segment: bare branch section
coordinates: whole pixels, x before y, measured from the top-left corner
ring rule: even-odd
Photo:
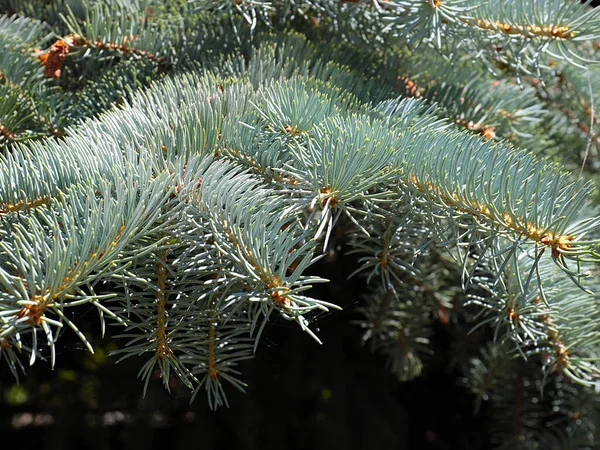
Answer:
[[[504,34],[513,36],[518,35],[528,38],[548,38],[564,40],[568,40],[575,37],[575,32],[571,30],[568,26],[544,25],[521,25],[517,24],[513,25],[509,23],[498,21],[493,21],[482,19],[463,19],[462,21],[465,25],[476,26],[481,29],[491,31],[500,32]]]
[[[33,209],[37,208],[43,205],[48,205],[53,199],[49,196],[45,196],[34,199],[28,200],[21,200],[15,203],[0,203],[0,219],[4,215],[12,213],[24,212]]]
[[[71,50],[77,50],[83,48],[87,48],[112,51],[117,52],[126,56],[131,55],[151,60],[161,65],[166,61],[161,57],[147,51],[139,49],[132,45],[135,40],[135,36],[124,37],[120,43],[101,40],[88,40],[81,36],[77,35],[69,35],[64,38],[58,40],[45,52],[37,52],[39,60],[44,66],[44,76],[52,78],[60,78],[61,74],[61,68]]]
[[[166,319],[167,289],[167,272],[166,268],[167,258],[167,251],[163,247],[159,252],[159,260],[157,264],[157,293],[156,312],[157,316],[156,325],[156,351],[159,359],[164,359],[169,357],[172,355],[172,351],[169,347],[167,342]]]

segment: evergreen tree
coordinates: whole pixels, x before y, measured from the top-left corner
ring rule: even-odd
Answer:
[[[490,424],[498,448],[591,448],[599,443],[600,403],[600,219],[594,192],[600,170],[598,108],[600,93],[600,10],[572,0],[398,0],[394,1],[274,0],[96,0],[0,1],[0,205],[0,360],[17,377],[39,358],[54,366],[62,333],[75,333],[92,353],[91,339],[80,330],[76,310],[95,308],[100,318],[100,333],[110,329],[123,338],[116,356],[143,360],[139,374],[146,388],[157,368],[167,389],[173,376],[190,389],[192,399],[205,394],[212,409],[227,404],[227,389],[246,387],[239,363],[257,352],[263,330],[276,315],[294,322],[320,344],[311,322],[319,312],[340,308],[326,298],[314,298],[311,286],[328,281],[314,272],[315,262],[329,255],[354,260],[364,287],[356,330],[402,382],[419,376],[439,355],[432,341],[440,325],[452,338],[450,362],[462,373],[461,382],[480,402],[489,402]]]

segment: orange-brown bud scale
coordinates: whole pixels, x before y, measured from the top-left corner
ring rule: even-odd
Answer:
[[[1,123],[0,125],[0,134],[1,134],[11,141],[16,139],[16,134],[3,125]]]
[[[518,313],[516,313],[514,308],[509,308],[507,311],[507,315],[508,319],[512,321],[519,318],[519,317]]]
[[[286,125],[283,130],[287,133],[291,133],[293,135],[301,133],[301,131],[297,128],[290,125]]]
[[[411,79],[403,75],[398,77],[398,80],[404,82],[404,87],[406,95],[410,97],[421,98],[424,91],[424,89],[417,86]],[[399,83],[396,83],[395,89],[399,87]]]
[[[27,323],[38,326],[40,325],[43,316],[44,310],[46,306],[43,300],[40,296],[34,296],[33,300],[39,303],[25,305],[21,308],[17,316],[20,318],[28,317]]]
[[[466,128],[471,131],[475,132],[484,137],[486,140],[493,139],[496,135],[494,126],[481,124],[482,123],[474,123],[473,121],[469,121],[462,119],[457,119],[456,122],[457,124]]]
[[[322,206],[326,205],[327,201],[329,201],[330,207],[335,208],[336,208],[339,203],[338,199],[335,196],[331,187],[330,186],[326,186],[326,187],[321,188],[319,192],[324,197],[321,201]]]
[[[448,324],[450,320],[450,314],[447,307],[442,304],[443,303],[438,303],[437,313],[439,322],[444,325]]]
[[[59,78],[61,74],[61,67],[65,60],[69,52],[69,44],[63,40],[58,40],[50,47],[49,52],[39,55],[40,62],[45,66],[44,71],[44,76],[52,78]]]

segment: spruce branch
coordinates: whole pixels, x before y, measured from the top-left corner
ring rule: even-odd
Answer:
[[[238,173],[238,169],[227,164],[215,163],[211,171],[204,176],[197,195],[191,196],[199,200],[197,208],[207,216],[215,237],[215,247],[233,261],[234,267],[228,275],[238,278],[246,284],[246,291],[232,295],[226,301],[233,306],[244,299],[258,306],[252,308],[252,332],[262,315],[265,321],[273,310],[278,310],[284,318],[297,321],[302,328],[318,340],[308,327],[304,314],[316,309],[326,310],[336,305],[299,294],[309,288],[311,283],[323,281],[317,277],[300,276],[314,260],[313,255],[315,244],[294,218],[294,204],[285,208],[285,199],[259,187],[258,180]]]
[[[143,58],[147,58],[158,63],[166,62],[158,53],[170,49],[170,44],[161,41],[166,37],[161,31],[160,26],[152,21],[147,8],[145,8],[143,2],[132,4],[117,2],[116,9],[100,2],[85,8],[85,15],[83,20],[79,20],[72,10],[68,7],[68,15],[61,17],[71,34],[61,41],[72,47],[92,48],[102,51],[114,51],[126,55],[131,55]],[[117,14],[118,20],[105,21],[105,18]]]
[[[158,368],[167,387],[173,374],[195,393],[206,389],[212,408],[226,403],[225,381],[242,390],[236,366],[255,352],[261,333],[274,311],[309,332],[310,315],[336,306],[308,295],[308,288],[324,279],[306,273],[320,257],[321,235],[326,242],[343,213],[354,227],[351,245],[361,256],[362,270],[383,294],[373,301],[366,323],[376,322],[379,312],[387,325],[379,342],[404,379],[417,374],[426,355],[429,332],[414,333],[409,312],[418,312],[415,319],[427,331],[440,309],[442,295],[422,304],[420,300],[431,296],[419,261],[428,264],[432,243],[444,248],[462,264],[464,287],[475,291],[472,303],[485,310],[485,322],[530,360],[544,354],[547,374],[568,376],[583,384],[592,384],[597,376],[596,303],[578,289],[587,283],[587,264],[598,262],[597,217],[590,217],[587,201],[593,187],[506,143],[487,141],[450,124],[442,107],[392,94],[394,87],[366,95],[374,79],[363,80],[346,67],[320,61],[316,51],[297,34],[265,42],[261,48],[251,50],[249,62],[239,55],[213,56],[219,65],[157,81],[146,91],[131,94],[124,104],[69,129],[66,139],[18,144],[0,159],[0,348],[13,372],[20,370],[16,352],[27,353],[31,362],[46,355],[40,344],[45,336],[52,359],[56,339],[66,324],[88,345],[88,340],[65,310],[91,303],[101,315],[127,325],[122,356],[146,358],[139,375],[147,385]],[[406,285],[417,286],[415,297],[402,292]],[[306,48],[311,60],[293,60]],[[547,286],[551,277],[561,277],[560,286]],[[456,95],[456,87],[448,87],[448,96]]]
[[[525,0],[498,1],[485,3],[473,0],[412,0],[337,2],[322,0],[299,2],[284,0],[265,2],[245,1],[232,3],[225,0],[216,0],[209,2],[196,2],[198,8],[223,16],[241,15],[253,30],[260,20],[268,24],[296,15],[310,19],[319,26],[326,26],[359,42],[370,42],[378,45],[395,39],[417,47],[422,44],[430,45],[439,50],[454,53],[460,46],[468,47],[471,52],[491,62],[497,60],[515,67],[518,80],[522,71],[528,73],[531,69],[540,70],[539,63],[541,54],[548,54],[581,68],[597,61],[597,58],[590,59],[578,49],[578,43],[597,40],[600,36],[598,8],[590,8],[590,0],[582,4],[577,0],[536,2]],[[233,28],[236,33],[238,28],[232,19]]]
[[[106,182],[97,187],[98,193],[85,187],[76,187],[68,192],[48,210],[4,220],[0,244],[2,295],[2,337],[32,333],[30,364],[35,362],[37,355],[37,333],[40,328],[47,337],[53,365],[55,360],[54,338],[51,326],[62,328],[63,322],[70,326],[92,352],[89,342],[72,321],[67,318],[63,309],[97,300],[95,293],[85,293],[85,287],[97,278],[118,270],[118,263],[121,251],[127,243],[135,239],[147,229],[148,225],[145,221],[154,222],[156,214],[156,205],[163,201],[165,194],[165,178],[159,179],[142,193],[135,188],[131,177],[112,186]]]
[[[47,25],[37,19],[29,17],[21,17],[17,15],[8,15],[4,14],[0,16],[0,34],[7,45],[34,46],[39,45],[43,40],[49,37]]]
[[[496,340],[510,340],[521,355],[529,358],[535,354],[542,355],[544,370],[555,371],[582,384],[594,385],[600,374],[597,364],[600,335],[597,326],[597,318],[600,313],[599,304],[597,296],[585,296],[569,278],[560,272],[556,266],[548,263],[541,263],[534,268],[533,256],[523,256],[518,260],[514,260],[510,263],[508,280],[501,280],[492,275],[486,275],[483,269],[474,278],[474,284],[490,295],[472,295],[470,302],[484,307],[480,314],[486,319],[479,322],[478,327],[487,322],[493,327]],[[524,294],[523,289],[528,289],[518,279],[530,278],[533,271],[541,284],[541,291]],[[495,273],[497,269],[492,269],[490,273]],[[528,295],[524,302],[523,295]]]
[[[472,355],[464,370],[463,384],[479,396],[478,405],[488,403],[489,426],[496,448],[582,448],[592,445],[596,428],[594,421],[598,418],[598,407],[593,394],[589,388],[572,384],[560,377],[540,381],[529,377],[528,372],[531,367],[539,363],[535,360],[526,363],[511,356],[506,344],[489,344],[476,353]]]
[[[474,34],[478,34],[480,55],[487,53],[490,59],[500,58],[514,66],[518,72],[533,67],[537,68],[540,54],[547,53],[580,67],[594,61],[590,60],[577,50],[577,43],[581,41],[596,40],[600,35],[598,24],[598,8],[592,9],[589,2],[567,1],[554,0],[545,2],[532,2],[524,0],[501,1],[484,3],[468,0],[444,0],[418,1],[409,0],[383,2],[382,19],[388,24],[387,29],[418,45],[423,41],[431,43],[440,49],[445,48],[447,41],[454,41],[451,45],[459,44],[457,39],[465,39],[473,43]]]
[[[426,196],[430,205],[437,204],[441,209],[449,208],[450,214],[467,215],[496,229],[499,233],[512,235],[517,239],[524,238],[541,249],[548,248],[556,262],[566,269],[567,259],[578,259],[587,255],[594,258],[598,244],[594,239],[586,240],[585,235],[592,232],[599,226],[596,219],[577,220],[578,209],[592,189],[591,185],[578,181],[572,182],[566,173],[560,173],[555,167],[538,165],[528,154],[511,149],[505,144],[486,143],[475,137],[452,133],[446,133],[435,136],[419,135],[405,154],[403,164],[408,173],[404,180],[407,187]]]

